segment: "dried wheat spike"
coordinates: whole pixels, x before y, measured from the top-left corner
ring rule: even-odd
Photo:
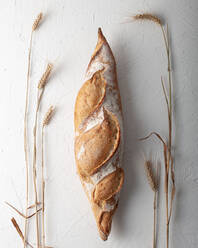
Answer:
[[[138,14],[132,17],[136,20],[146,20],[154,22],[158,24],[158,25],[162,25],[162,23],[160,19],[158,17],[148,13],[144,13],[142,14]]]
[[[157,182],[155,178],[154,174],[152,170],[152,162],[150,160],[146,160],[148,161],[145,161],[145,168],[146,174],[148,181],[149,184],[151,188],[154,192],[157,192],[158,188]]]
[[[53,67],[53,66],[50,62],[47,66],[47,67],[39,82],[38,87],[39,89],[43,88],[46,84],[48,78],[50,74]]]
[[[54,107],[52,106],[50,106],[50,107],[46,114],[45,115],[44,119],[43,120],[43,126],[44,126],[48,125],[52,117],[54,111]]]
[[[37,28],[43,16],[43,14],[41,13],[39,14],[38,15],[34,22],[32,26],[32,31],[35,31]]]

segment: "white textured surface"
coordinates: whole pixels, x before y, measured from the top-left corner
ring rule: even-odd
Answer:
[[[25,169],[23,149],[23,120],[25,89],[25,79],[27,68],[27,54],[29,35],[33,19],[40,10],[47,14],[43,23],[34,38],[33,61],[31,83],[34,92],[38,81],[48,61],[55,63],[55,70],[45,93],[40,115],[41,117],[51,103],[57,106],[57,111],[53,121],[46,131],[47,173],[46,187],[47,207],[47,244],[56,247],[83,247],[92,248],[111,247],[140,248],[151,247],[152,237],[152,193],[146,184],[143,168],[142,147],[136,142],[137,137],[143,136],[152,130],[159,131],[162,135],[166,135],[166,108],[160,84],[160,76],[166,73],[165,53],[163,49],[161,35],[157,27],[147,22],[143,25],[135,23],[121,24],[129,15],[142,11],[153,12],[159,14],[169,22],[172,40],[174,76],[175,108],[175,138],[176,180],[177,192],[171,229],[171,247],[187,248],[196,248],[198,241],[198,206],[197,202],[198,194],[198,113],[197,108],[198,86],[198,48],[198,29],[197,22],[198,0],[155,0],[149,1],[141,0],[97,1],[89,0],[67,1],[9,0],[5,1],[0,0],[0,28],[1,32],[0,45],[0,110],[1,116],[0,129],[0,247],[22,247],[22,242],[11,225],[10,218],[14,215],[19,223],[23,228],[23,221],[5,205],[3,201],[8,201],[24,212],[25,201]],[[118,77],[122,100],[125,122],[125,144],[124,165],[126,176],[118,211],[114,217],[112,232],[108,241],[104,243],[99,239],[88,201],[83,191],[76,173],[73,150],[73,110],[76,95],[83,82],[84,74],[97,40],[97,29],[100,25],[113,50],[117,63]],[[164,236],[164,222],[161,214],[159,225],[159,247],[165,247]],[[157,151],[160,158],[158,143],[154,142],[145,143],[143,149],[147,151]],[[30,117],[30,127],[32,128],[32,115],[34,108],[35,94],[32,94]],[[31,242],[35,243],[33,235],[34,231],[34,218],[30,223]],[[159,212],[163,211],[162,204]],[[163,194],[161,198],[163,204]]]

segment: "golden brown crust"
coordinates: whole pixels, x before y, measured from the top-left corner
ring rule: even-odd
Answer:
[[[90,202],[96,221],[101,239],[105,241],[108,239],[109,234],[111,230],[112,218],[118,206],[118,203],[113,195],[110,199],[106,201],[102,201],[98,204],[94,203],[89,196],[89,194],[83,180],[81,177],[81,182],[87,196]],[[109,212],[103,210],[106,204],[110,204],[110,205],[114,206],[110,212],[109,210]],[[107,213],[105,214],[103,213]],[[107,214],[108,213],[108,216]]]
[[[95,127],[79,136],[76,140],[75,145],[75,153],[77,164],[79,171],[82,176],[89,176],[93,174],[111,158],[116,151],[118,147],[120,139],[120,129],[119,124],[115,116],[111,113],[106,110],[102,110],[104,111],[104,118],[103,122]],[[83,146],[84,152],[78,159],[78,155]]]
[[[124,173],[120,166],[120,161],[121,155],[119,155],[122,130],[122,117],[120,96],[117,83],[116,66],[114,57],[110,47],[102,33],[101,28],[98,31],[98,41],[94,52],[89,63],[87,71],[88,78],[79,91],[76,101],[74,117],[76,135],[75,142],[75,156],[78,172],[81,182],[89,200],[96,220],[100,235],[103,240],[107,240],[109,234],[111,229],[112,218],[118,205],[118,198],[124,179]]]
[[[103,212],[101,215],[99,222],[99,225],[100,229],[102,232],[100,233],[104,241],[105,240],[106,240],[108,236],[109,232],[110,233],[112,221],[112,214],[109,212]]]
[[[83,120],[87,118],[90,114],[96,110],[98,106],[102,103],[103,100],[105,95],[106,83],[102,76],[101,70],[93,74],[92,78],[91,79],[86,81],[83,85],[79,91],[76,101],[75,110],[75,114],[74,112],[75,118],[74,117],[75,123],[75,129],[79,128],[79,127]]]
[[[118,103],[117,103],[120,108],[122,114],[122,110],[121,99],[120,94],[117,82],[117,76],[116,65],[115,58],[111,49],[111,48],[108,43],[105,37],[102,32],[101,28],[98,28],[98,41],[95,49],[88,66],[87,71],[88,71],[92,63],[97,56],[99,57],[101,62],[105,63],[109,63],[105,61],[104,62],[103,58],[100,53],[102,53],[101,52],[103,45],[105,45],[107,46],[110,53],[111,59],[112,57],[113,63],[110,65],[112,66],[112,70],[116,73],[114,73],[115,80],[115,84],[114,86],[117,90],[118,96],[119,96],[117,100],[118,100]]]
[[[117,203],[115,207],[112,211],[108,212],[102,212],[98,221],[98,226],[100,231],[100,235],[103,240],[106,241],[108,237],[111,230],[112,220],[112,218],[116,209],[118,205]]]
[[[108,45],[108,44],[101,30],[101,28],[99,28],[98,31],[98,41],[93,54],[90,61],[88,65],[87,71],[89,70],[90,66],[95,58],[97,57],[95,56],[98,56],[102,48],[102,46],[104,43]],[[111,51],[110,47],[109,48]],[[113,52],[112,55],[113,57]]]
[[[99,182],[96,186],[94,190],[92,195],[94,203],[95,202],[106,201],[108,200],[117,193],[119,192],[123,184],[124,180],[124,173],[122,168],[118,168],[117,170],[112,173],[108,175]]]

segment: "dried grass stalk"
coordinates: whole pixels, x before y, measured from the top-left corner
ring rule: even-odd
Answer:
[[[156,242],[157,232],[156,228],[157,222],[156,224],[157,214],[157,200],[159,189],[159,183],[160,179],[159,172],[159,165],[155,165],[157,166],[157,167],[156,171],[157,169],[156,179],[157,191],[154,192],[154,194],[153,209],[154,209],[153,214],[154,218],[153,216],[153,248],[156,248]]]
[[[45,248],[45,182],[43,173],[45,172],[42,172],[42,248]],[[42,165],[42,171],[43,169],[44,165],[43,167]]]
[[[47,67],[39,82],[38,87],[40,89],[41,89],[45,86],[48,79],[52,70],[53,66],[50,62],[47,66]]]
[[[43,14],[41,13],[39,13],[32,26],[32,31],[35,31],[39,25],[43,17]]]
[[[39,225],[39,221],[38,219],[37,208],[38,197],[37,188],[37,183],[36,176],[37,172],[36,167],[37,149],[37,127],[38,117],[38,113],[40,106],[42,98],[45,88],[46,83],[49,76],[52,68],[52,64],[48,64],[47,68],[40,81],[38,85],[37,101],[37,105],[36,110],[35,119],[33,131],[34,144],[33,151],[33,176],[34,190],[35,200],[36,218],[36,224],[37,242],[37,248],[41,247],[40,246]]]
[[[34,193],[35,201],[36,219],[36,228],[37,244],[37,248],[41,247],[40,246],[40,239],[39,230],[39,226],[38,211],[37,213],[38,208],[37,206],[38,200],[37,183],[37,170],[36,166],[37,154],[37,127],[38,117],[38,113],[40,106],[41,100],[44,92],[44,88],[43,87],[41,92],[40,93],[38,89],[37,100],[35,118],[33,132],[33,175]]]
[[[43,123],[42,128],[42,149],[41,147],[42,151],[42,168],[41,183],[42,199],[42,248],[46,247],[45,246],[45,187],[44,170],[44,129],[45,125]]]
[[[169,226],[172,213],[173,203],[173,202],[175,195],[175,179],[173,166],[172,151],[172,117],[173,113],[172,108],[172,103],[173,99],[172,92],[172,80],[171,69],[170,44],[169,39],[168,24],[166,30],[166,32],[163,26],[161,24],[161,28],[164,40],[167,56],[168,77],[169,92],[168,96],[168,112],[167,110],[168,116],[168,125],[169,127],[168,134],[169,132],[167,150],[165,164],[165,185],[166,205],[166,240],[167,246],[165,247],[169,248]],[[170,205],[169,203],[169,170],[171,174],[172,184],[171,194]],[[164,97],[167,98],[167,96]]]
[[[29,189],[29,169],[28,152],[28,141],[27,136],[28,138],[27,131],[28,120],[27,116],[28,112],[29,96],[29,90],[30,72],[31,57],[32,47],[32,40],[33,32],[31,32],[30,42],[29,46],[28,61],[27,81],[26,84],[26,97],[25,104],[24,123],[24,151],[25,155],[26,173],[26,216],[28,215]],[[27,234],[27,223],[28,225],[27,219],[25,219],[24,236],[24,248],[26,247],[26,243],[25,242]]]
[[[42,200],[42,248],[45,248],[45,187],[44,170],[44,133],[45,125],[46,127],[49,123],[52,117],[54,111],[54,107],[52,106],[50,106],[50,107],[45,115],[43,120],[42,131],[42,138],[41,136],[42,142],[41,140],[42,144],[42,169],[41,182]]]
[[[37,127],[38,117],[38,113],[40,106],[42,98],[44,92],[47,79],[51,71],[52,67],[51,63],[50,65],[49,63],[47,69],[39,83],[40,85],[40,87],[38,86],[37,100],[37,104],[35,118],[34,126],[33,131],[34,142],[33,155],[33,173],[34,191],[35,199],[36,217],[36,223],[37,241],[37,248],[39,248],[40,244],[39,227],[39,222],[38,218],[37,209],[38,195],[37,191],[36,170],[37,172],[36,167],[37,149]],[[49,115],[49,119],[48,122],[50,120],[50,116]]]

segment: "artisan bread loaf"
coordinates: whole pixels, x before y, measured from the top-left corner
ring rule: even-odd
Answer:
[[[121,101],[117,82],[116,65],[114,57],[110,47],[102,33],[100,27],[98,33],[98,42],[87,69],[85,81],[78,93],[76,100],[74,117],[75,129],[75,156],[77,169],[81,182],[89,200],[94,214],[100,235],[103,240],[107,240],[109,234],[111,229],[112,218],[118,205],[119,195],[124,179],[124,173],[122,168],[123,138],[123,127]]]

